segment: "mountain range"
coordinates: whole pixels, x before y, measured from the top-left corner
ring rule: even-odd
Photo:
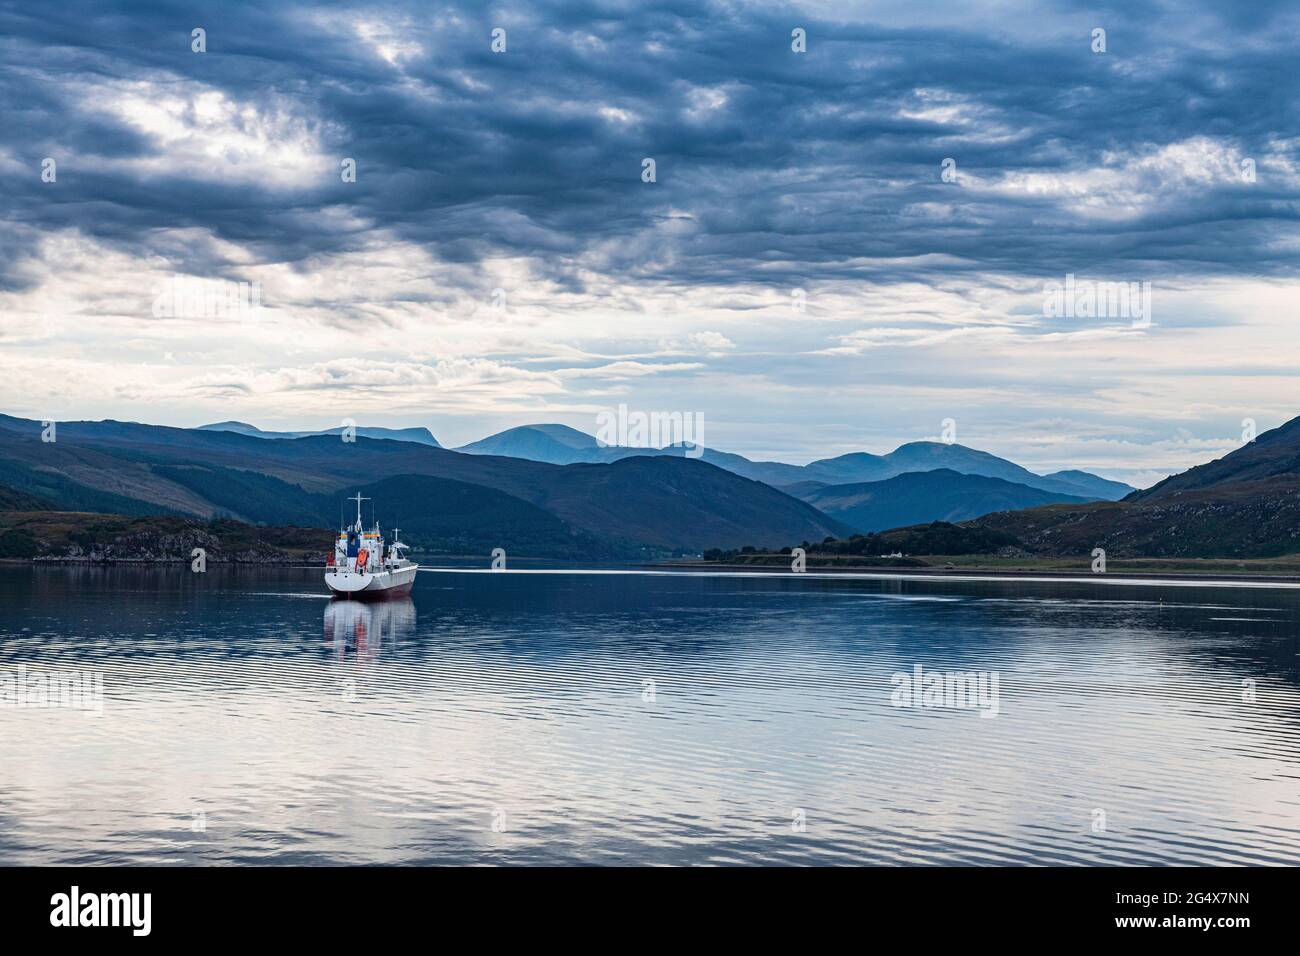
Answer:
[[[445,551],[471,538],[477,547],[517,526],[532,554],[571,555],[585,543],[603,553],[643,554],[763,541],[772,544],[839,535],[851,529],[806,503],[769,486],[695,460],[640,456],[610,463],[561,466],[515,458],[461,454],[424,443],[360,437],[350,443],[324,434],[274,440],[223,429],[186,429],[114,421],[57,423],[53,442],[43,442],[40,422],[0,415],[0,483],[9,495],[35,496],[59,510],[141,515],[158,514],[233,518],[253,523],[335,527],[342,498],[363,487],[374,491],[388,525],[421,511],[426,517],[427,540],[410,542]],[[449,484],[407,482],[401,497],[386,499],[377,484],[394,478],[440,478]],[[456,501],[469,517],[451,532],[432,519]],[[512,541],[502,539],[491,546],[509,547]]]
[[[916,442],[881,456],[857,453],[801,466],[751,460],[709,449],[604,447],[592,436],[560,424],[514,428],[456,450],[443,449],[429,430],[355,427],[355,440],[340,441],[341,428],[315,432],[273,432],[234,420],[188,429],[111,421],[58,423],[55,442],[41,442],[39,422],[0,415],[0,510],[20,510],[39,500],[56,509],[140,516],[154,514],[233,518],[258,525],[335,526],[340,498],[359,489],[404,523],[412,544],[433,550],[475,552],[512,542],[523,554],[622,557],[658,552],[820,539],[917,520],[961,520],[1003,508],[1114,497],[1131,489],[1079,471],[1040,476],[998,457],[959,445]]]
[[[828,485],[881,481],[907,473],[947,469],[958,473],[996,478],[1060,495],[1062,501],[1074,496],[1087,500],[1118,500],[1134,490],[1131,486],[1078,470],[1065,470],[1041,476],[1005,459],[958,444],[920,441],[904,444],[884,456],[860,452],[815,461],[803,466],[771,461],[755,461],[736,454],[678,444],[659,448],[603,445],[596,437],[566,425],[552,423],[514,427],[452,450],[466,454],[508,457],[558,465],[609,463],[636,456],[663,456],[699,459],[723,469],[798,494]],[[312,432],[267,432],[245,423],[231,421],[202,426],[200,430],[219,430],[265,438],[292,438],[339,434],[343,429]],[[358,437],[389,438],[442,447],[427,428],[396,429],[356,427]]]
[[[337,430],[321,433],[268,432],[231,422],[190,429],[111,421],[58,423],[54,441],[42,441],[42,423],[0,414],[0,512],[51,511],[234,519],[267,526],[336,527],[343,498],[358,491],[377,502],[386,524],[401,523],[411,544],[431,550],[481,554],[502,546],[521,555],[623,558],[748,545],[773,547],[933,522],[960,522],[1041,554],[1081,554],[1099,546],[1116,556],[1271,556],[1300,551],[1300,418],[1268,432],[1237,451],[1139,492],[1079,470],[1038,475],[1004,459],[956,444],[914,441],[886,455],[855,453],[796,466],[708,450],[604,448],[592,436],[557,424],[510,429],[458,450],[443,449],[427,429],[357,429],[355,441],[341,441]]]
[[[636,455],[662,455],[695,457],[729,471],[788,490],[794,485],[796,493],[811,490],[807,482],[829,485],[881,481],[906,473],[947,469],[962,474],[992,477],[1061,495],[1090,499],[1116,500],[1135,491],[1131,486],[1074,469],[1041,476],[1005,459],[955,443],[918,441],[905,444],[884,456],[860,452],[814,461],[803,467],[779,462],[753,461],[742,456],[705,448],[699,451],[679,444],[658,449],[602,446],[595,437],[559,423],[515,427],[454,450],[466,453],[508,456],[557,464],[612,461]]]

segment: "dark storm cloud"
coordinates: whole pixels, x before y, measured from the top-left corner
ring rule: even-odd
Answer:
[[[888,281],[999,273],[1057,276],[1067,271],[1140,277],[1294,272],[1300,138],[1291,79],[1300,72],[1292,15],[1282,3],[1252,5],[1250,18],[1210,5],[1181,4],[1139,20],[1127,4],[1044,4],[1010,24],[930,17],[926,26],[904,29],[888,18],[836,19],[741,3],[651,2],[534,3],[496,6],[219,4],[200,14],[185,4],[97,2],[0,6],[0,146],[5,154],[0,276],[11,287],[33,279],[22,267],[42,233],[70,226],[136,254],[162,254],[186,271],[220,271],[220,254],[203,245],[178,247],[166,231],[194,227],[251,249],[261,261],[303,263],[314,255],[359,248],[377,228],[455,263],[516,254],[567,288],[579,288],[578,265],[634,281],[804,283],[852,277]],[[159,141],[102,104],[133,82],[152,96],[218,90],[235,104],[303,121],[328,160],[300,179],[182,163]],[[1225,160],[1196,165],[1205,152],[1257,159],[1257,182],[1245,183]],[[368,22],[397,53],[390,64],[355,29]],[[40,160],[59,159],[58,187],[39,182]],[[358,182],[341,183],[337,160],[356,157]],[[956,158],[961,184],[940,182],[940,161]],[[1089,30],[1107,28],[1108,53],[1090,52]],[[208,53],[190,53],[190,29],[206,28]],[[791,53],[790,30],[808,29],[808,53]],[[508,53],[489,51],[494,26],[508,29]],[[641,159],[657,162],[658,183],[641,183]],[[1005,176],[1038,176],[1037,188],[1012,188]]]

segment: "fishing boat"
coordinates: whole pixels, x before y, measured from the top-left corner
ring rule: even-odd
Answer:
[[[403,596],[410,593],[419,565],[408,558],[409,548],[398,540],[398,529],[394,527],[392,543],[387,543],[376,520],[369,532],[363,528],[361,503],[369,499],[358,495],[348,499],[357,503],[357,518],[353,525],[343,527],[327,560],[324,578],[326,585],[335,596],[352,599],[370,599]]]

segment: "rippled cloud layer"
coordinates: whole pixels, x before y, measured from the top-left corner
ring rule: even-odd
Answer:
[[[1300,131],[1291,80],[1300,70],[1296,15],[1286,3],[1252,4],[1249,16],[1209,4],[1155,4],[1139,16],[1127,4],[991,3],[979,15],[940,4],[682,2],[475,4],[225,4],[201,14],[179,3],[0,5],[0,368],[8,385],[5,411],[39,417],[123,417],[183,424],[238,417],[269,427],[331,426],[346,415],[375,424],[427,424],[448,445],[526,421],[563,421],[592,432],[597,412],[618,403],[705,413],[712,445],[755,456],[799,460],[935,436],[944,417],[958,421],[958,440],[1043,468],[1086,467],[1139,483],[1231,450],[1247,417],[1267,428],[1300,413],[1294,382]],[[1067,280],[1102,285],[1150,283],[1150,315],[1045,308],[1045,286]],[[180,282],[257,284],[256,308],[159,307],[159,295]]]

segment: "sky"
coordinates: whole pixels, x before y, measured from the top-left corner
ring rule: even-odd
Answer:
[[[946,436],[1044,472],[1078,467],[1140,486],[1238,448],[1250,421],[1261,432],[1299,415],[1300,120],[1293,80],[1300,72],[1300,8],[1288,3],[837,2],[315,3],[66,2],[55,5],[0,3],[0,412],[38,419],[119,419],[188,426],[235,418],[269,429],[422,425],[451,447],[518,424],[557,421],[595,434],[599,414],[618,407],[698,416],[708,447],[793,463]],[[1122,285],[1132,299],[1090,309],[1085,293]],[[1068,276],[1076,308],[1059,308]],[[202,308],[194,290],[222,296]]]

